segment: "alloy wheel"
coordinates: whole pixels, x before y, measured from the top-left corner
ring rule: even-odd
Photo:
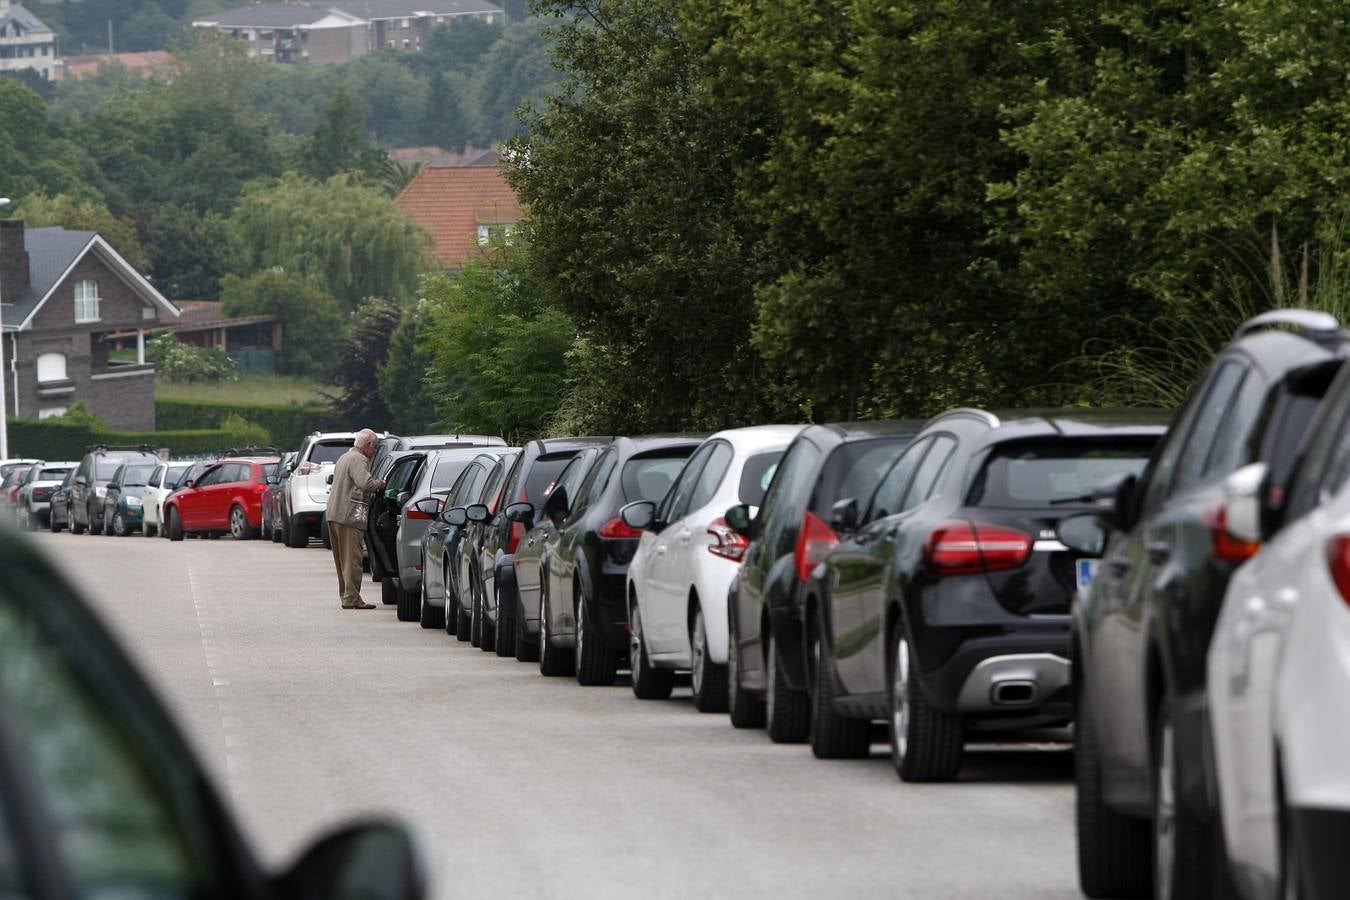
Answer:
[[[114,516],[112,525],[115,536],[126,536],[126,527],[122,515],[119,513]]]
[[[897,642],[892,683],[892,720],[891,725],[895,750],[898,758],[903,759],[907,751],[910,711],[909,702],[910,654],[907,642],[901,629],[897,629]],[[818,639],[815,644],[816,666],[820,665],[820,645]]]
[[[1177,820],[1176,799],[1174,789],[1175,756],[1174,737],[1170,718],[1164,715],[1159,736],[1158,756],[1155,783],[1154,833],[1155,839],[1155,900],[1170,900],[1173,881],[1174,855]]]
[[[704,667],[707,663],[707,642],[706,631],[702,612],[700,607],[695,614],[694,632],[691,650],[691,672],[692,690],[696,695],[701,693],[704,673]]]
[[[630,610],[630,624],[629,635],[631,679],[634,685],[638,684],[640,678],[642,646],[640,611],[638,605],[635,601]]]
[[[245,525],[243,512],[242,508],[235,506],[231,513],[230,520],[230,530],[232,538],[236,540],[241,540]]]
[[[585,653],[586,615],[583,601],[579,602],[575,623],[575,642],[574,665],[576,672],[580,672]]]
[[[768,722],[772,723],[775,719],[777,686],[778,675],[776,661],[776,643],[771,631],[765,654],[766,684],[766,713]]]

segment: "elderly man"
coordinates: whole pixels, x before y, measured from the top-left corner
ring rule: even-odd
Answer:
[[[369,470],[369,461],[376,451],[379,439],[374,431],[365,428],[357,436],[353,447],[338,460],[333,476],[326,511],[330,542],[338,575],[342,609],[373,609],[375,605],[364,603],[360,593],[362,574],[362,541],[366,526],[370,494],[383,489],[385,482],[376,478]]]

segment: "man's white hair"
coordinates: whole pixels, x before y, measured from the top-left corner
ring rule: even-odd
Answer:
[[[371,429],[367,428],[360,431],[355,438],[355,445],[357,449],[364,450],[374,446],[378,443],[379,437],[377,433]]]

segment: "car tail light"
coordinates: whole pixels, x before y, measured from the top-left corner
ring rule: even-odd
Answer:
[[[1023,565],[1030,556],[1033,548],[1033,539],[1022,532],[1004,527],[960,520],[945,523],[933,532],[925,548],[925,560],[931,570],[940,575],[960,575],[1014,569]]]
[[[1350,605],[1350,535],[1338,535],[1328,541],[1326,547],[1326,557],[1332,579],[1344,602]]]
[[[422,511],[411,505],[406,508],[404,514],[407,519],[414,520],[430,520],[434,518],[433,515]]]
[[[716,556],[738,562],[742,560],[748,546],[748,541],[745,537],[729,527],[724,518],[720,517],[711,522],[706,532],[714,537],[714,543],[708,546],[709,552]]]
[[[521,538],[525,532],[524,523],[520,522],[512,522],[507,549],[508,554],[514,554]]]
[[[640,539],[641,531],[628,525],[620,517],[615,517],[604,523],[598,531],[599,537],[607,539]]]
[[[1215,559],[1230,562],[1242,562],[1254,556],[1261,548],[1260,542],[1247,541],[1235,537],[1229,533],[1227,526],[1227,506],[1220,505],[1209,517],[1207,523],[1211,531],[1212,552]]]
[[[305,476],[310,475],[316,472],[321,468],[320,464],[310,461],[306,461],[300,465],[296,472],[299,476]]]
[[[812,570],[818,565],[839,542],[837,534],[821,519],[813,513],[807,512],[804,517],[794,550],[794,559],[797,575],[802,582],[808,581]]]

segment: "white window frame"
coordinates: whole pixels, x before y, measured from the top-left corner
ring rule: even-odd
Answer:
[[[38,356],[35,362],[37,383],[44,384],[68,380],[67,365],[67,358],[65,354],[57,352],[47,352]]]
[[[101,321],[100,308],[101,298],[99,294],[97,281],[90,279],[82,279],[74,284],[74,299],[75,323],[89,323]]]
[[[39,410],[38,416],[39,420],[55,417],[63,415],[68,411],[68,407],[46,407]]]

